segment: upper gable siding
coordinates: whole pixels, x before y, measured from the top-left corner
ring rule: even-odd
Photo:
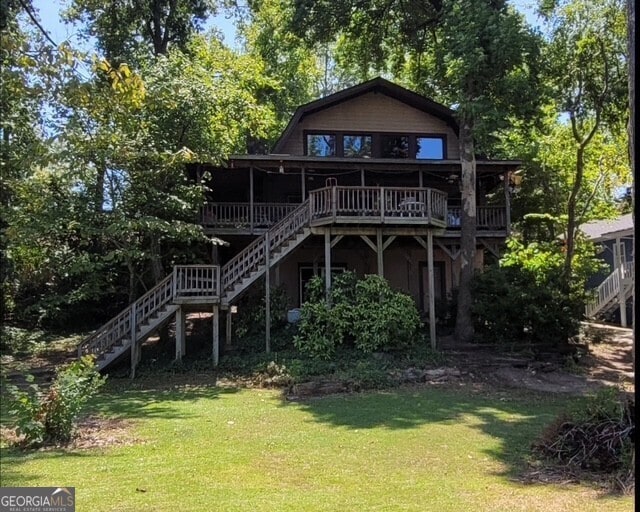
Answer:
[[[307,116],[297,125],[284,145],[282,150],[283,154],[298,155],[304,155],[303,134],[305,130],[319,130],[369,132],[382,132],[447,134],[447,159],[459,159],[458,140],[453,130],[443,121],[422,111],[413,108],[406,104],[382,94],[371,92]]]

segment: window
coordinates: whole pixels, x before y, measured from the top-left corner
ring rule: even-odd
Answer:
[[[333,134],[307,134],[307,155],[314,156],[327,157],[336,155],[336,136]]]
[[[325,271],[324,264],[319,264],[316,268],[317,274],[314,273],[314,267],[310,264],[301,264],[299,267],[299,303],[302,304],[306,299],[306,286],[310,279],[315,275],[319,275],[324,279]],[[332,277],[340,273],[345,272],[347,268],[345,264],[335,264],[337,265],[332,265],[331,272]]]
[[[306,155],[314,157],[375,158],[438,160],[446,159],[446,134],[429,134],[385,133],[376,132],[372,133],[356,133],[337,130],[332,132],[305,132],[304,137]]]
[[[381,158],[409,158],[409,136],[405,135],[381,135]]]
[[[416,150],[415,159],[444,159],[444,139],[441,137],[416,137]]]
[[[372,153],[372,137],[369,135],[343,135],[343,153],[345,157],[370,157]]]

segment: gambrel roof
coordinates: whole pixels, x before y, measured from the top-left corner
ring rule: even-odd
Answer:
[[[365,94],[372,93],[383,94],[442,120],[458,134],[458,125],[455,119],[455,112],[447,107],[380,77],[376,78],[298,107],[273,149],[272,153],[281,153],[284,145],[298,124],[308,115],[327,109]]]

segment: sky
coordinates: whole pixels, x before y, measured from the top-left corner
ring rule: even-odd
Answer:
[[[64,24],[60,19],[60,11],[66,8],[69,0],[33,0],[33,6],[37,9],[41,24],[50,35],[53,41],[59,44],[67,39],[74,46],[86,49],[86,42],[82,41],[76,27]],[[222,32],[225,45],[234,48],[238,47],[235,40],[236,33],[232,18],[227,18],[224,13],[220,13],[208,21],[206,28],[214,27]],[[537,0],[510,0],[510,3],[523,13],[528,23],[534,26],[538,26],[538,19],[534,12]]]
[[[67,40],[75,47],[80,47],[86,50],[86,42],[82,40],[78,33],[78,29],[72,25],[66,25],[60,18],[60,12],[66,8],[69,2],[66,0],[33,0],[32,4],[37,9],[40,22],[43,27],[49,34],[54,42],[58,44]],[[235,37],[236,33],[232,18],[226,18],[224,13],[221,13],[210,19],[206,25],[206,29],[214,27],[221,31],[223,35],[225,44],[231,47],[235,47]]]

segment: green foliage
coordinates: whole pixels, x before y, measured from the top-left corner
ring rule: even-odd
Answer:
[[[339,316],[333,313],[333,309],[325,299],[315,301],[309,300],[302,305],[299,326],[299,334],[294,337],[294,346],[303,353],[311,354],[320,359],[330,359],[333,355],[336,347],[342,343],[345,335],[345,316]],[[316,282],[322,284],[322,280],[313,278]]]
[[[521,169],[523,180],[520,188],[512,199],[512,216],[515,226],[528,229],[527,215],[546,215],[558,219],[565,218],[562,224],[566,225],[567,201],[575,178],[576,160],[575,143],[570,126],[560,119],[556,110],[551,107],[546,107],[544,116],[535,127],[522,123],[514,123],[514,128],[501,134],[501,155],[508,158],[518,154],[523,161]],[[631,184],[631,175],[627,152],[627,135],[623,129],[601,128],[584,151],[584,172],[581,191],[577,198],[577,219],[580,224],[595,219],[612,218],[619,214],[624,205],[615,201],[620,188]],[[547,240],[551,240],[566,228],[561,227],[554,233],[549,233]]]
[[[563,344],[578,334],[585,304],[584,282],[599,267],[591,245],[585,243],[576,259],[576,280],[567,291],[562,273],[564,258],[561,248],[557,243],[546,243],[536,242],[525,245],[514,238],[508,242],[508,250],[499,265],[487,269],[474,278],[473,287],[474,301],[473,310],[475,327],[480,337],[486,341],[498,343],[512,343],[526,340],[533,343],[554,344]]]
[[[86,356],[60,369],[48,390],[44,390],[33,382],[33,377],[28,378],[29,386],[28,390],[21,390],[13,385],[8,389],[13,396],[10,412],[15,416],[17,426],[17,435],[24,435],[24,443],[28,446],[37,446],[43,444],[53,444],[66,443],[71,440],[78,415],[89,400],[105,382],[107,378],[100,375],[91,356]]]
[[[200,28],[209,15],[215,12],[216,2],[209,0],[156,0],[152,2],[144,0],[128,0],[115,3],[109,1],[93,0],[73,0],[65,14],[66,21],[84,22],[81,29],[85,36],[97,37],[98,45],[108,58],[118,62],[131,62],[152,54],[158,55],[166,53],[170,45],[184,48],[190,36]]]
[[[361,352],[368,353],[380,350],[404,349],[415,343],[420,323],[416,305],[410,297],[392,290],[382,277],[370,275],[359,281],[353,272],[345,272],[335,278],[328,302],[324,297],[324,284],[322,279],[316,277],[310,281],[307,289],[308,297],[301,310],[300,332],[294,339],[295,345],[300,351],[322,359],[331,358],[337,346],[349,341]]]
[[[258,286],[254,286],[250,291],[241,298],[237,305],[238,312],[234,316],[233,320],[234,336],[236,340],[241,340],[248,336],[261,334],[264,342],[264,333],[266,316],[264,284],[261,282]],[[270,310],[271,316],[270,320],[272,329],[277,330],[284,327],[286,323],[290,300],[284,286],[270,288]]]
[[[55,85],[51,121],[61,144],[50,146],[52,163],[46,167],[33,169],[12,184],[12,208],[7,209],[6,243],[9,274],[2,280],[8,303],[14,304],[14,320],[28,326],[68,326],[82,320],[94,323],[136,297],[166,275],[167,267],[180,262],[197,263],[203,259],[211,242],[197,222],[207,185],[188,179],[184,165],[196,161],[218,162],[229,153],[244,151],[248,137],[265,138],[275,122],[270,107],[261,104],[257,94],[269,84],[259,61],[230,51],[214,38],[194,37],[188,44],[189,52],[171,51],[165,56],[146,63],[137,73],[125,64],[116,65],[97,58],[93,63],[93,75],[87,80],[65,75]]]
[[[247,19],[239,19],[238,31],[244,36],[247,54],[254,56],[264,64],[264,74],[272,78],[271,82],[260,90],[259,95],[263,103],[271,104],[278,120],[268,138],[275,141],[298,106],[306,103],[313,99],[313,85],[319,80],[320,70],[314,50],[306,47],[300,38],[287,29],[293,10],[291,2],[284,0],[258,0],[251,2],[251,11]]]
[[[392,290],[385,279],[376,275],[370,275],[358,282],[355,289],[355,301],[350,308],[350,316],[352,320],[351,331],[355,345],[358,349],[366,353],[380,350],[403,349],[414,344],[420,323],[419,314],[413,300],[410,296]]]

